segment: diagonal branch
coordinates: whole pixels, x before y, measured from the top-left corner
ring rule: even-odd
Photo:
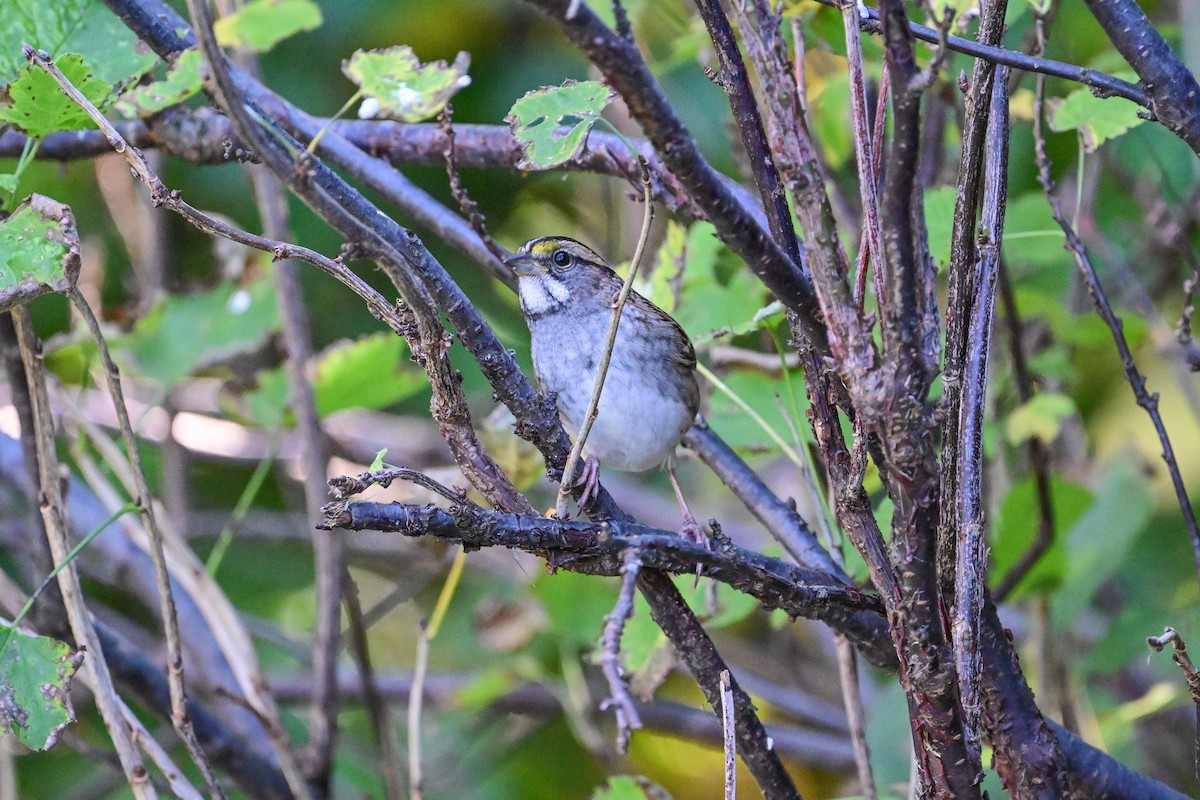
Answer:
[[[670,102],[648,68],[637,46],[610,29],[585,5],[569,0],[528,0],[555,21],[569,40],[598,68],[608,84],[618,92],[666,164],[715,227],[718,235],[755,273],[785,306],[797,312],[806,337],[823,351],[825,338],[811,281],[797,262],[762,228],[739,196],[735,195],[699,151],[694,139],[674,112]]]
[[[1137,74],[1149,97],[1149,106],[1165,127],[1187,143],[1190,148],[1200,156],[1200,83],[1158,32],[1135,0],[1085,0],[1087,6],[1122,56]]]

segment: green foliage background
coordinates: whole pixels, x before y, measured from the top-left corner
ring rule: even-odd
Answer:
[[[1200,641],[1196,575],[1149,421],[1135,407],[1106,328],[1092,315],[1034,177],[1027,78],[1015,92],[1006,259],[1031,336],[1032,363],[1042,395],[1037,403],[1018,404],[1009,360],[998,346],[989,436],[993,576],[1002,575],[1034,537],[1038,517],[1021,443],[1038,435],[1055,449],[1057,543],[1019,589],[1010,610],[1028,673],[1047,713],[1066,709],[1083,735],[1132,764],[1191,792],[1186,690],[1166,656],[1147,658],[1144,638],[1172,624],[1189,640]],[[651,731],[636,734],[628,759],[612,758],[610,720],[580,700],[586,658],[616,597],[612,580],[547,574],[538,563],[504,553],[474,553],[432,654],[431,671],[454,678],[454,689],[426,714],[429,797],[587,798],[617,772],[645,774],[679,798],[716,795],[720,784],[720,752]],[[1064,81],[1050,81],[1057,106],[1050,150],[1064,186],[1082,186],[1082,227],[1162,406],[1193,494],[1200,484],[1197,378],[1180,370],[1170,333],[1182,305],[1183,259],[1156,239],[1151,211],[1177,212],[1197,196],[1197,159],[1157,124],[1137,124],[1116,101],[1099,101]],[[225,283],[208,238],[166,214],[169,299],[143,315],[130,306],[131,262],[86,160],[65,164],[35,162],[23,173],[16,198],[37,190],[72,206],[109,319],[137,323],[113,334],[119,354],[148,397],[158,397],[201,374],[253,390],[224,393],[222,410],[232,421],[276,435],[290,421],[275,347],[257,347],[277,326],[267,282]],[[472,84],[453,98],[456,122],[500,124],[514,102],[532,88],[595,77],[551,25],[519,2],[454,0],[323,0],[323,26],[285,40],[261,58],[266,83],[311,114],[333,115],[355,90],[340,64],[356,50],[409,45],[424,62],[470,52]],[[357,431],[375,449],[398,446],[394,431],[429,430],[428,391],[406,352],[373,339],[344,344],[380,331],[356,297],[323,276],[306,270],[302,280],[318,349],[328,348],[325,414],[364,404],[404,423]],[[535,235],[567,233],[620,260],[631,251],[639,213],[624,184],[598,176],[462,171],[496,238],[510,248]],[[304,646],[313,622],[312,567],[306,535],[280,539],[243,530],[234,535],[216,574],[232,600],[269,632],[258,644],[266,670],[282,679],[305,674]],[[713,165],[730,175],[744,174],[725,98],[696,62],[712,60],[702,26],[683,0],[627,2],[640,45]],[[725,597],[717,641],[734,664],[772,683],[836,703],[840,697],[826,641],[812,625],[776,620],[738,597]],[[443,547],[407,542],[381,565],[362,542],[354,573],[368,608],[402,586],[405,597],[370,632],[376,665],[387,675],[410,670],[418,621],[429,613],[450,560]],[[748,322],[768,298],[737,261],[698,228],[676,231],[674,247],[690,241],[676,315],[698,342],[718,327]],[[854,198],[841,21],[836,11],[796,2],[787,11],[804,17],[811,114],[833,181]],[[196,459],[190,473],[196,549],[207,556],[257,466],[257,459]],[[242,166],[198,167],[167,158],[162,177],[196,207],[216,210],[250,231],[260,227]],[[875,766],[883,787],[907,780],[907,715],[892,676],[868,673],[866,695]],[[527,366],[528,338],[514,296],[437,239],[425,240]],[[758,424],[719,393],[707,406],[714,428],[746,452],[785,495],[803,495],[798,474]],[[724,368],[722,379],[787,441],[806,425],[798,375],[782,381],[749,370]],[[63,748],[17,759],[21,797],[65,797],[98,780],[82,757]],[[1118,72],[1120,63],[1082,4],[1066,3],[1056,12],[1050,57]],[[377,796],[381,790],[367,718],[349,703],[336,773],[337,796]],[[67,385],[80,384],[93,356],[69,331],[66,302],[49,295],[31,306],[52,367]],[[697,465],[686,464],[683,471],[699,516],[718,516],[736,541],[774,551],[724,489]],[[934,257],[947,257],[957,136],[952,116],[927,202]],[[674,525],[668,490],[659,476],[614,480],[619,499],[654,523]],[[253,500],[253,512],[295,528],[303,501],[289,472],[280,465]],[[524,718],[488,710],[491,701],[528,680],[551,687],[567,714]],[[338,237],[293,200],[294,241],[329,254],[337,253]],[[479,423],[493,410],[489,389],[457,344],[453,351]],[[635,669],[660,643],[643,606],[631,624],[626,646]],[[507,444],[497,449],[514,473],[528,476],[539,503],[551,493],[528,453]],[[835,797],[839,776],[794,764],[805,797]],[[771,352],[784,331],[777,316],[737,337],[739,345]],[[421,187],[453,207],[443,169],[405,169]],[[1032,29],[1028,6],[1012,3],[1007,41],[1015,47]],[[695,686],[677,674],[659,696],[700,706]],[[85,706],[73,733],[86,743],[104,741],[98,718]],[[223,317],[239,290],[254,299],[250,316]],[[1161,29],[1186,55],[1200,46],[1167,23]],[[229,353],[258,349],[250,368],[230,362]],[[300,739],[305,710],[294,704],[288,721]],[[942,75],[953,77],[971,63],[954,55]],[[1171,3],[1148,8],[1164,21],[1178,15]],[[949,103],[958,94],[948,79],[934,94]],[[867,62],[878,73],[879,45],[868,41]],[[788,719],[787,712],[762,701],[768,718]],[[0,52],[11,61],[12,42],[0,32]],[[368,270],[365,277],[387,295],[383,279]],[[673,246],[661,220],[655,236]],[[881,515],[888,503],[873,479]],[[434,455],[420,469],[446,464]]]

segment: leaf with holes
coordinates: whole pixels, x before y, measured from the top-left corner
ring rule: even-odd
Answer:
[[[388,49],[355,52],[343,65],[343,73],[358,86],[365,97],[359,112],[360,118],[385,118],[411,123],[428,119],[440,113],[452,96],[470,84],[471,78],[466,74],[470,63],[469,53],[460,52],[452,65],[440,60],[422,64],[409,46],[397,46]]]
[[[0,224],[0,311],[6,310],[49,292],[65,292],[75,285],[79,274],[79,240],[73,215],[69,207],[42,195],[34,194]]]
[[[611,91],[598,81],[568,81],[558,87],[545,87],[528,93],[514,104],[505,119],[522,148],[523,156],[520,166],[526,169],[545,169],[564,163],[579,153],[588,134],[613,96]]]
[[[73,653],[67,644],[47,637],[31,635],[0,625],[0,635],[5,643],[0,648],[0,726],[11,731],[26,745],[37,750],[48,750],[56,744],[66,726],[75,720],[70,698],[71,680],[83,658],[83,653]]]
[[[115,104],[116,110],[124,116],[144,118],[184,101],[198,93],[203,87],[204,80],[203,57],[197,49],[190,48],[180,53],[168,71],[164,79],[132,88],[120,97]]]
[[[0,109],[0,121],[11,122],[31,137],[40,138],[58,131],[88,129],[95,127],[87,114],[61,91],[55,79],[42,69],[27,65],[21,69],[17,79],[9,87],[11,105]],[[90,101],[99,108],[103,108],[111,95],[112,87],[109,83],[95,76],[80,54],[70,53],[57,58],[55,62],[64,75]]]
[[[271,50],[277,43],[297,33],[317,29],[323,22],[320,7],[312,0],[252,0],[239,10],[216,21],[212,29],[219,43],[223,46],[263,52]]]

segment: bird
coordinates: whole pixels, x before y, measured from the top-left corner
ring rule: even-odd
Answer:
[[[684,330],[671,316],[636,291],[631,291],[624,307],[596,417],[584,447],[584,491],[578,502],[584,508],[596,489],[600,464],[625,472],[642,472],[661,465],[665,467],[684,515],[684,534],[696,539],[700,534],[674,474],[674,452],[699,411],[700,395],[694,346]],[[554,394],[564,428],[574,439],[582,426],[606,341],[614,304],[623,280],[594,250],[566,236],[547,236],[528,241],[504,262],[517,275],[520,305],[531,334],[532,362],[541,391]]]

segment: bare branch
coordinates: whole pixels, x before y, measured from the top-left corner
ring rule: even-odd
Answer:
[[[634,590],[642,565],[640,554],[633,547],[622,554],[621,587],[615,607],[606,617],[601,642],[599,662],[611,695],[602,703],[601,708],[614,708],[617,727],[617,751],[625,754],[633,730],[642,728],[643,724],[636,705],[629,693],[620,659],[620,646],[625,624],[632,616],[634,608]]]

